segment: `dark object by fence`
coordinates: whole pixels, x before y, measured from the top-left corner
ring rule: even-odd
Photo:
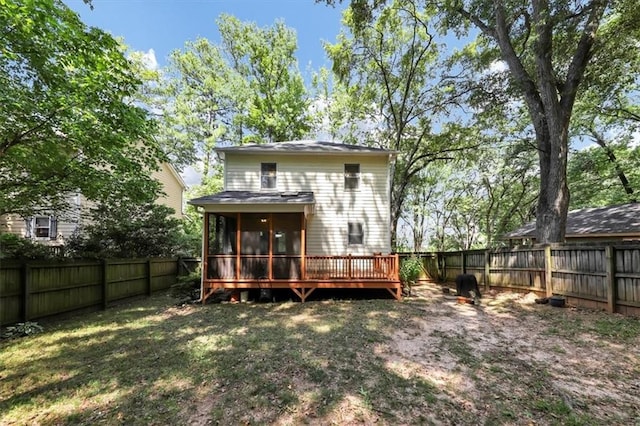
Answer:
[[[549,298],[549,303],[551,306],[558,307],[564,307],[565,305],[565,298],[561,296],[553,296]]]
[[[456,277],[456,285],[457,295],[468,298],[472,298],[470,291],[475,292],[475,296],[479,298],[481,296],[477,280],[475,275],[469,274],[461,274]]]

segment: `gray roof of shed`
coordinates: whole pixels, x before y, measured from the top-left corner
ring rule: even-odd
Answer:
[[[222,204],[313,204],[315,200],[313,192],[262,192],[240,191],[223,191],[218,193],[193,199],[187,203],[199,206],[201,205]]]
[[[587,208],[570,211],[567,216],[566,236],[612,235],[629,234],[635,234],[640,235],[640,202],[620,205],[595,208]],[[535,237],[535,221],[527,224],[520,228],[505,235],[503,239],[516,238],[528,238]]]
[[[372,147],[323,141],[307,140],[293,141],[262,144],[252,144],[237,146],[233,146],[216,148],[216,151],[226,153],[226,152],[243,153],[281,153],[294,154],[298,153],[302,154],[309,153],[342,154],[381,154],[386,155],[395,154],[395,151]]]

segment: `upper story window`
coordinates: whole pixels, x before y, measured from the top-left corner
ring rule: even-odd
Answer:
[[[364,235],[363,224],[358,222],[348,222],[348,245],[360,245],[364,243]]]
[[[345,190],[355,190],[359,189],[360,173],[360,164],[344,164],[344,186]]]
[[[261,189],[276,189],[276,180],[277,172],[276,163],[261,163]]]

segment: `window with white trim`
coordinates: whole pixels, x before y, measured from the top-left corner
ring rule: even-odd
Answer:
[[[360,164],[344,164],[344,186],[345,190],[358,190],[359,186],[360,176]]]
[[[261,189],[275,189],[276,187],[277,168],[276,163],[261,163]]]
[[[359,222],[348,222],[348,245],[362,245],[364,242],[364,235],[363,224]]]
[[[44,238],[50,236],[50,217],[35,217],[34,230],[34,236],[38,238]]]

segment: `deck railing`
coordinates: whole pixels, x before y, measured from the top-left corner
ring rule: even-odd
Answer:
[[[399,280],[399,263],[397,255],[384,255],[354,256],[350,255],[334,256],[265,255],[209,255],[207,261],[207,279],[236,280],[263,280],[267,279],[284,280]]]
[[[398,280],[398,260],[396,255],[348,256],[306,256],[306,275],[307,279],[355,280]]]

